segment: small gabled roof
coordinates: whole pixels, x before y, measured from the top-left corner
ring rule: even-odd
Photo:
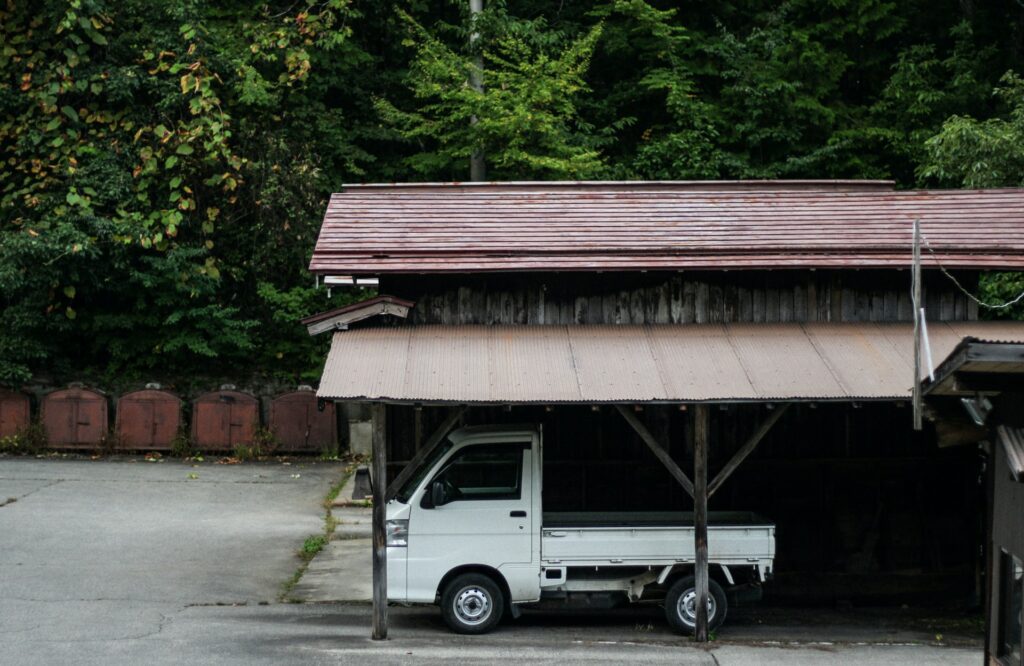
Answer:
[[[971,336],[964,337],[935,370],[933,379],[922,381],[922,391],[925,396],[971,396],[981,393],[998,393],[1009,390],[1024,394],[1024,341],[1004,331],[989,331],[989,336],[980,331]],[[1005,322],[1012,327],[1013,323]]]
[[[659,181],[655,182],[556,182],[388,184],[348,186],[331,197],[309,269],[319,274],[374,275],[393,273],[428,273],[759,269],[848,267],[853,268],[909,267],[913,220],[919,217],[925,240],[924,265],[968,269],[1024,269],[1024,189],[895,191],[891,181]]]
[[[314,314],[300,320],[302,324],[306,326],[310,335],[314,335],[331,330],[343,330],[353,323],[381,315],[389,315],[406,318],[410,310],[416,303],[389,295],[380,295],[369,299],[337,308],[332,310]]]

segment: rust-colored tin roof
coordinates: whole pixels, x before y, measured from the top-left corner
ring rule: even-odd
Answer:
[[[376,400],[411,403],[580,403],[709,402],[812,400],[898,400],[910,398],[913,381],[913,325],[905,323],[792,323],[784,324],[747,324],[528,326],[415,326],[359,329],[335,333],[317,396],[342,400]],[[964,337],[1024,341],[1024,322],[933,322],[927,328],[934,358],[944,358]]]
[[[1024,269],[1024,189],[895,191],[889,181],[715,181],[711,182],[598,182],[395,184],[348,186],[331,198],[309,268],[321,274],[367,274],[435,272],[647,270],[859,267],[872,269],[910,265],[912,222],[919,216],[924,236],[940,261],[949,268]],[[925,265],[934,265],[935,259],[927,248],[922,254]]]

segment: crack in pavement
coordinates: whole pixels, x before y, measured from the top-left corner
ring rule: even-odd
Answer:
[[[0,478],[0,480],[27,481],[49,481],[51,482],[34,489],[22,495],[15,497],[9,497],[4,501],[0,502],[0,508],[9,505],[26,498],[40,491],[56,485],[65,480],[61,479],[52,480],[46,479],[12,479]]]
[[[174,621],[174,616],[157,611],[160,618],[155,629],[142,633],[108,637],[84,638],[41,638],[39,642],[48,643],[100,643],[126,641],[149,639],[162,633],[168,624]],[[40,624],[33,627],[9,632],[0,632],[1,633],[12,633],[28,631],[42,627],[44,625]],[[182,612],[185,608],[179,608],[174,614]]]

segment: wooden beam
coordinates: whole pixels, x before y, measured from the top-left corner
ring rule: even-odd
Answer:
[[[372,407],[372,444],[373,452],[372,471],[373,493],[372,534],[373,551],[372,558],[373,609],[373,619],[372,640],[386,640],[388,633],[387,594],[387,556],[385,526],[386,451],[387,446],[386,427],[386,406],[382,403],[375,403]]]
[[[449,414],[442,423],[433,433],[411,460],[388,486],[386,497],[387,502],[393,499],[401,488],[431,454],[459,420],[465,411],[466,407],[459,407],[451,410]]]
[[[1024,386],[1024,372],[954,372],[953,377],[953,384],[952,391],[956,393],[979,394],[997,394],[1003,392],[1020,392]]]
[[[699,642],[708,642],[708,613],[709,585],[708,544],[708,500],[707,471],[710,410],[707,405],[699,404],[693,409],[694,443],[694,525],[696,609],[695,640]]]
[[[617,410],[636,432],[644,442],[675,479],[692,498],[694,497],[694,484],[679,467],[664,448],[630,409],[622,405],[616,405]]]
[[[729,461],[717,474],[708,486],[708,497],[712,496],[755,448],[788,408],[790,403],[785,403],[779,408],[773,410],[765,420]]]

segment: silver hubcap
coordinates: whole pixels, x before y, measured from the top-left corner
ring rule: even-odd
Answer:
[[[691,588],[684,593],[679,599],[677,606],[677,613],[687,625],[696,625],[696,604],[697,595],[696,590]],[[708,598],[708,617],[709,621],[714,617],[716,609],[716,603],[713,595],[709,593]]]
[[[475,586],[469,586],[459,591],[454,600],[454,610],[456,615],[462,623],[469,625],[478,625],[484,622],[490,617],[492,610],[491,600],[487,592],[479,587]]]

